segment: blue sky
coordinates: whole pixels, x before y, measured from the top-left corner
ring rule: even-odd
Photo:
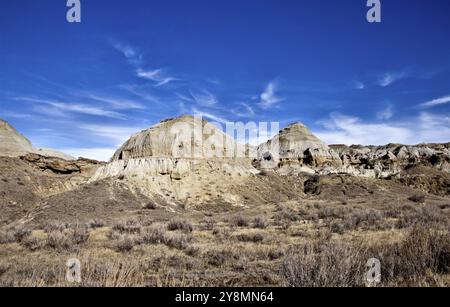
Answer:
[[[66,20],[66,0],[3,0],[0,12],[0,117],[7,120],[31,140],[36,146],[56,148],[74,155],[105,159],[133,133],[150,126],[165,118],[187,113],[203,114],[216,121],[279,121],[282,126],[295,121],[302,121],[327,143],[366,144],[438,142],[450,142],[450,0],[382,0],[382,23],[370,25],[366,20],[366,0],[225,0],[166,0],[162,1],[130,0],[82,0],[82,23],[70,25]]]

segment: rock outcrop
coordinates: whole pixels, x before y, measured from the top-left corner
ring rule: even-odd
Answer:
[[[245,151],[246,146],[238,143],[231,137],[220,130],[214,125],[197,117],[186,115],[178,118],[165,120],[149,129],[140,132],[132,136],[114,155],[111,161],[116,161],[148,157],[169,158],[205,159],[224,158],[233,158],[238,156],[239,151]]]
[[[107,178],[117,178],[124,181],[131,190],[150,196],[165,200],[170,205],[175,205],[179,200],[186,204],[196,204],[219,198],[228,199],[234,203],[238,203],[232,194],[227,192],[232,185],[242,183],[250,176],[255,176],[259,172],[251,164],[251,159],[241,157],[241,153],[248,153],[247,146],[238,143],[211,123],[193,116],[183,116],[178,118],[166,120],[148,129],[133,135],[114,155],[108,164],[98,169],[90,181],[96,181]]]
[[[341,161],[338,155],[324,143],[310,132],[306,126],[300,123],[295,123],[288,126],[277,135],[266,143],[257,146],[258,158],[255,163],[259,168],[266,169],[275,169],[279,172],[283,173],[300,172],[305,172],[314,173],[316,169],[328,167],[337,167],[341,166]]]
[[[11,157],[19,157],[31,153],[38,154],[42,156],[55,157],[67,160],[73,160],[74,158],[70,156],[60,152],[50,149],[39,148],[35,148],[31,142],[7,122],[0,119],[0,156]]]
[[[433,168],[450,174],[450,143],[446,144],[422,144],[415,146],[409,146],[398,144],[391,144],[383,146],[364,146],[356,145],[348,147],[344,145],[335,145],[329,146],[337,152],[342,162],[342,166],[334,169],[329,169],[323,174],[332,173],[345,173],[357,176],[361,176],[377,178],[383,178],[398,177],[404,172],[411,168],[422,166]]]

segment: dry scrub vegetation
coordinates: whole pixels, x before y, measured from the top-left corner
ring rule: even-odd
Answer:
[[[73,286],[65,281],[66,259],[77,257],[82,263],[82,286],[347,286],[365,286],[366,261],[371,258],[380,259],[382,266],[382,286],[450,286],[450,248],[449,205],[414,196],[392,204],[382,201],[376,204],[361,199],[346,201],[325,201],[313,198],[297,201],[270,203],[250,208],[228,209],[218,213],[188,213],[167,218],[159,208],[145,208],[128,217],[109,223],[99,220],[93,220],[83,224],[48,223],[44,225],[16,226],[0,230],[0,286]]]

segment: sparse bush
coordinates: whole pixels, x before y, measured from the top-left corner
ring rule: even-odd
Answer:
[[[240,216],[235,216],[230,222],[231,225],[237,227],[246,227],[250,224],[249,223],[248,219],[244,217],[239,215]]]
[[[220,266],[224,265],[227,261],[234,260],[236,260],[233,253],[229,250],[209,250],[206,254],[207,263],[214,266]]]
[[[17,244],[21,242],[31,234],[31,230],[24,227],[13,227],[6,230],[4,230],[0,231],[0,244],[13,243],[17,242]]]
[[[199,254],[200,248],[198,246],[194,245],[190,245],[185,248],[185,253],[190,256],[195,256]]]
[[[54,230],[47,234],[47,246],[54,249],[65,250],[71,250],[84,243],[89,239],[90,235],[89,231],[85,225],[78,224],[73,226],[73,228],[64,229],[63,231],[58,230]]]
[[[290,250],[288,254],[285,258],[281,266],[281,274],[283,278],[283,285],[290,287],[323,287],[362,286],[362,278],[365,264],[367,260],[361,259],[361,254],[351,246],[342,244],[321,242],[319,243],[312,243]]]
[[[349,211],[347,208],[341,207],[322,207],[318,213],[318,217],[321,219],[332,218],[337,218],[342,219],[346,216],[345,215],[349,213]]]
[[[170,220],[167,227],[169,231],[172,231],[179,230],[185,233],[190,233],[193,231],[193,227],[191,223],[184,219],[177,218]]]
[[[267,221],[264,217],[260,216],[253,218],[253,227],[256,228],[263,229],[267,228]]]
[[[297,215],[294,210],[288,207],[281,207],[275,215],[274,218],[274,220],[278,223],[281,221],[288,221],[293,222],[298,220],[298,219]]]
[[[44,232],[48,234],[49,233],[53,231],[64,231],[64,230],[69,228],[71,226],[67,223],[63,223],[59,222],[54,221],[56,222],[51,222],[44,227]]]
[[[1,276],[8,271],[9,267],[5,264],[0,264],[0,276]]]
[[[75,225],[69,232],[68,234],[71,236],[71,239],[73,243],[78,245],[79,244],[85,243],[88,240],[90,236],[90,233],[86,226],[80,225]]]
[[[251,242],[258,243],[262,242],[265,238],[265,235],[262,233],[244,233],[236,236],[237,239],[242,242]]]
[[[441,225],[443,226],[448,225],[448,217],[436,206],[429,205],[420,207],[410,211],[406,212],[401,216],[397,222],[397,228],[406,228],[415,225],[423,225],[432,226]]]
[[[337,221],[334,221],[330,226],[330,231],[337,234],[344,234],[345,232],[345,226],[341,223]]]
[[[85,225],[89,228],[93,229],[100,228],[104,227],[106,223],[103,220],[99,219],[95,219],[91,220]]]
[[[69,250],[73,248],[73,243],[70,237],[67,232],[65,232],[54,230],[56,231],[51,231],[47,236],[47,246],[54,249],[65,250]]]
[[[415,194],[410,197],[407,199],[413,202],[420,203],[424,203],[426,199],[426,196],[423,194]]]
[[[0,230],[0,244],[5,244],[14,242],[14,237],[12,233],[8,231],[4,231]]]
[[[146,228],[143,229],[141,236],[142,242],[145,244],[157,244],[164,243],[166,232],[163,226],[153,225],[153,226]]]
[[[45,243],[45,241],[39,238],[34,236],[29,236],[31,237],[28,237],[22,241],[22,245],[26,248],[31,251],[35,251],[43,247]]]
[[[123,220],[118,222],[113,225],[113,230],[119,231],[121,233],[136,234],[141,232],[142,225],[139,219],[135,218],[128,218],[130,219]]]
[[[192,236],[190,234],[176,233],[167,233],[164,237],[164,244],[168,246],[169,247],[179,249],[185,249],[192,240]]]
[[[119,252],[128,252],[132,250],[136,243],[134,239],[129,236],[125,236],[118,240],[115,244],[115,249]]]
[[[216,224],[216,221],[212,218],[207,218],[203,220],[202,220],[200,224],[202,229],[205,230],[213,230]]]

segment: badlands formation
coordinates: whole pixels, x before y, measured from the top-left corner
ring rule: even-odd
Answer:
[[[242,196],[231,192],[238,187],[242,189],[255,178],[269,172],[282,176],[316,175],[323,176],[336,174],[379,179],[396,179],[415,186],[420,180],[420,167],[437,172],[438,187],[432,188],[442,194],[450,194],[448,176],[450,169],[450,143],[409,146],[391,144],[386,146],[354,146],[336,145],[328,146],[311,133],[302,123],[295,123],[288,126],[272,139],[256,148],[239,144],[216,127],[204,120],[190,116],[183,116],[178,118],[166,120],[149,129],[133,135],[114,155],[109,163],[99,168],[90,181],[93,182],[110,178],[120,178],[131,190],[155,198],[164,199],[167,203],[175,206],[180,202],[188,206],[220,199],[226,202],[238,205],[242,203]],[[423,184],[427,189],[431,189],[430,184]],[[256,157],[249,156],[256,151]]]
[[[0,134],[0,155],[2,167],[1,205],[11,212],[4,215],[5,221],[25,210],[36,210],[36,203],[41,204],[40,215],[52,219],[91,218],[97,214],[99,218],[115,218],[112,209],[122,213],[125,208],[136,210],[151,203],[156,207],[171,212],[179,212],[186,209],[223,208],[230,206],[236,208],[246,208],[252,204],[276,203],[312,194],[325,198],[348,197],[348,189],[343,182],[360,186],[375,184],[386,185],[396,185],[442,196],[450,196],[450,144],[426,144],[411,146],[392,144],[384,146],[363,146],[327,145],[312,134],[304,124],[295,123],[288,126],[272,139],[256,147],[240,144],[215,126],[202,119],[191,116],[184,116],[166,120],[148,129],[135,134],[119,148],[107,164],[85,159],[71,160],[65,155],[52,151],[44,151],[34,148],[30,142],[7,123],[2,120]],[[21,181],[16,183],[9,178],[16,178]],[[37,214],[27,220],[37,219]],[[19,202],[22,206],[11,205]]]

